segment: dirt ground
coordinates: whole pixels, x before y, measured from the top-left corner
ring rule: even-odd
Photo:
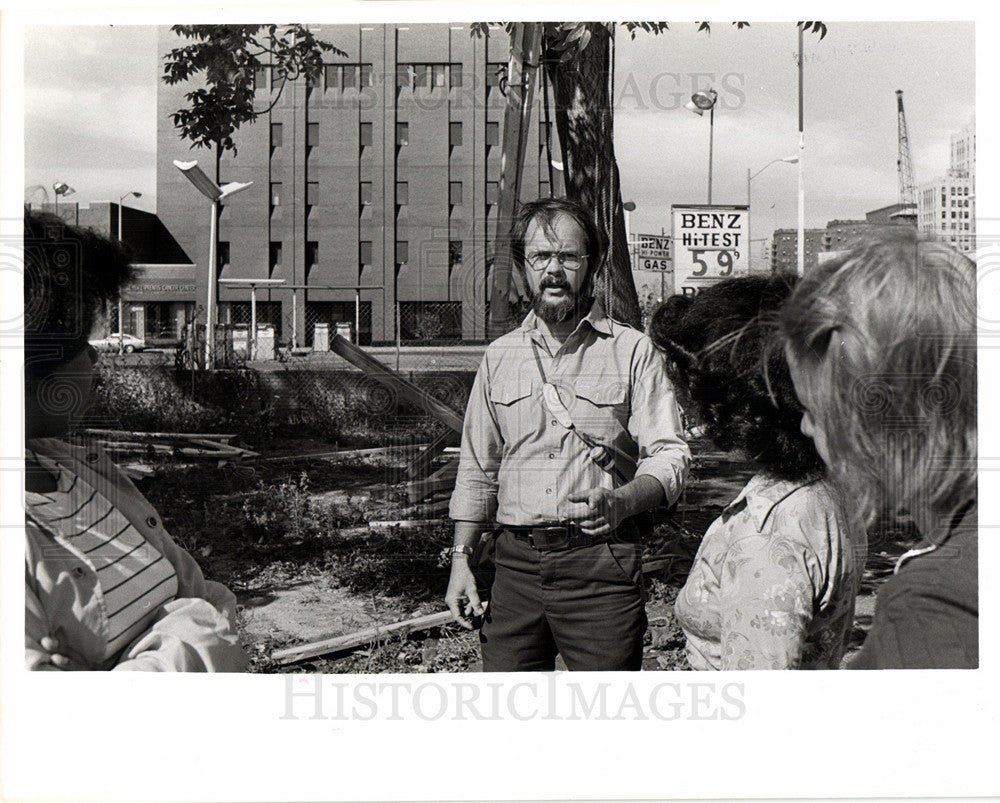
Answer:
[[[377,454],[340,460],[330,455],[331,449],[314,441],[283,441],[264,452],[269,457],[245,464],[160,466],[142,488],[160,510],[169,529],[198,559],[208,577],[227,584],[238,595],[241,635],[251,656],[251,671],[349,673],[390,672],[472,672],[481,670],[477,635],[451,625],[379,640],[375,645],[283,666],[270,657],[276,650],[442,611],[449,568],[438,552],[451,542],[448,522],[407,530],[370,528],[369,521],[394,519],[407,503],[403,491],[405,459]],[[645,545],[646,558],[673,554],[669,567],[646,575],[648,627],[643,668],[651,671],[687,668],[683,635],[673,618],[673,601],[685,577],[699,536],[741,489],[753,472],[745,463],[693,441],[694,460],[687,489],[668,523],[661,525]],[[859,648],[872,617],[875,591],[904,547],[901,541],[884,537],[875,542],[858,603],[851,650]]]

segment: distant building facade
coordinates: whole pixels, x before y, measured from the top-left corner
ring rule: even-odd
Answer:
[[[921,183],[918,189],[918,226],[921,231],[934,234],[945,239],[963,253],[972,253],[976,247],[975,166],[975,124],[971,123],[960,131],[952,135],[950,145],[950,165],[946,175]]]
[[[226,278],[283,280],[283,286],[257,292],[257,321],[273,323],[280,342],[310,345],[316,323],[358,322],[358,342],[393,342],[398,332],[404,341],[440,338],[485,340],[490,251],[496,223],[509,40],[503,28],[494,28],[486,39],[471,37],[468,24],[356,25],[311,26],[312,32],[350,54],[347,59],[330,58],[318,83],[287,82],[278,98],[280,79],[264,69],[257,76],[257,106],[275,108],[235,134],[238,155],[223,154],[220,181],[253,182],[253,186],[225,202],[219,225],[219,322],[250,323],[250,290],[226,285]],[[207,287],[210,205],[171,163],[196,158],[211,177],[214,161],[209,151],[191,151],[172,124],[170,113],[185,106],[184,94],[193,86],[158,85],[158,214],[194,263],[190,278],[196,287],[188,299],[202,304]],[[552,170],[549,152],[559,153],[553,124],[547,124],[540,92],[535,100],[522,179],[522,199],[563,193],[561,174]],[[187,42],[163,27],[159,36],[159,55]]]

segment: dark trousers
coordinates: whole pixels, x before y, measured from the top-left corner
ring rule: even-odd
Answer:
[[[647,622],[642,588],[641,549],[638,543],[603,543],[557,551],[542,552],[505,530],[497,539],[495,560],[497,569],[485,622],[480,633],[484,672],[553,671],[556,653],[561,655],[568,669],[577,671],[640,670],[642,661],[642,644]]]

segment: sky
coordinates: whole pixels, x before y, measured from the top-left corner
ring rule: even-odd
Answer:
[[[624,199],[636,202],[631,230],[650,234],[669,227],[669,206],[675,203],[704,203],[707,199],[709,116],[697,117],[682,106],[693,91],[714,86],[720,95],[714,122],[713,202],[746,203],[748,168],[755,172],[772,160],[798,152],[797,113],[796,27],[792,22],[756,23],[740,31],[727,22],[713,23],[711,33],[699,33],[694,22],[678,22],[660,36],[641,33],[633,40],[620,28],[615,49],[615,142]],[[948,168],[949,136],[973,120],[975,108],[974,24],[970,22],[829,23],[825,39],[809,33],[805,41],[805,147],[803,167],[807,227],[822,227],[830,219],[853,219],[898,200],[896,94],[902,88],[916,182],[940,176]],[[156,29],[150,25],[30,26],[25,34],[25,199],[40,201],[55,181],[66,181],[78,191],[72,199],[82,203],[113,200],[134,189],[143,195],[126,203],[155,212],[156,91],[160,70],[156,53]],[[798,166],[778,163],[752,181],[752,199],[756,232],[796,226]]]

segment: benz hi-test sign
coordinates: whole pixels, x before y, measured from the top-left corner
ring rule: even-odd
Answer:
[[[671,207],[674,274],[674,294],[694,295],[702,288],[725,278],[737,275],[745,275],[749,272],[747,233],[749,211],[747,206],[689,205]]]

